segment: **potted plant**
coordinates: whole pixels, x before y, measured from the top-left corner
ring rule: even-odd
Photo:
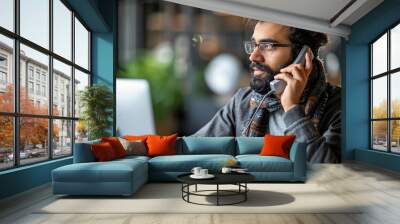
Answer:
[[[91,140],[107,136],[111,136],[109,130],[112,126],[113,104],[113,93],[109,89],[109,88],[102,84],[96,84],[87,87],[79,94],[80,98],[79,105],[82,109],[82,115],[81,117],[83,121],[82,123],[87,127],[88,136],[89,140]]]

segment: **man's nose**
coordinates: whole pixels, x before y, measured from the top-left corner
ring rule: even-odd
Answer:
[[[249,59],[250,61],[257,62],[263,62],[264,60],[264,58],[260,51],[258,47],[257,46],[251,54],[250,53]]]

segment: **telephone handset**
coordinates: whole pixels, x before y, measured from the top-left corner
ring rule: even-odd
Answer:
[[[276,94],[281,94],[284,90],[286,86],[286,82],[282,80],[274,80],[270,82],[270,87],[272,91]],[[292,64],[304,64],[305,62],[305,55],[309,48],[309,46],[305,45],[304,45],[300,51],[298,55]]]
[[[286,82],[282,80],[274,80],[270,82],[270,86],[271,90],[266,94],[265,94],[261,100],[261,102],[263,102],[266,97],[273,93],[277,94],[281,94],[284,90],[286,86]],[[298,55],[292,64],[304,64],[305,62],[305,55],[309,48],[307,45],[304,45],[300,51]],[[243,130],[242,133],[243,136],[247,136],[250,125],[254,118],[254,117],[262,104],[262,103],[259,103],[259,104],[252,116]]]

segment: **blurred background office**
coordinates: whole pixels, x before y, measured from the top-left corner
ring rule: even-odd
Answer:
[[[238,88],[248,86],[250,81],[250,75],[248,71],[249,59],[243,48],[243,41],[251,38],[254,23],[245,18],[181,5],[163,1],[139,0],[120,0],[119,4],[118,33],[118,49],[119,79],[142,79],[147,80],[151,102],[153,114],[146,114],[140,105],[131,105],[132,116],[141,116],[145,120],[154,121],[154,133],[163,134],[177,133],[181,136],[189,135],[195,132],[211,119],[214,114],[228,101]],[[340,37],[329,35],[329,45],[320,50],[319,55],[324,63],[327,74],[327,80],[334,85],[340,86],[341,68],[341,60],[343,53],[343,41]],[[118,123],[131,126],[136,126],[127,117],[121,118],[117,118],[117,131],[124,128],[118,128]],[[126,106],[127,102],[117,103],[117,114],[119,109]],[[131,130],[140,135],[141,129]]]

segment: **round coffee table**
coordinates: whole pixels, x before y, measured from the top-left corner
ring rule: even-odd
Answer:
[[[213,174],[215,177],[211,179],[194,179],[190,177],[191,173],[186,174],[178,175],[177,180],[182,183],[181,192],[182,190],[182,199],[187,202],[190,203],[202,205],[217,205],[217,206],[238,204],[247,200],[247,193],[249,190],[246,184],[255,180],[255,178],[253,175],[246,173],[230,173],[226,174],[218,173]],[[197,203],[190,200],[190,196],[216,197],[216,204],[207,204]],[[229,203],[221,203],[221,197],[231,197],[234,196],[241,196],[239,200]],[[216,190],[198,190],[196,185],[216,185]],[[238,186],[237,190],[228,190],[220,189],[220,185],[234,185]],[[190,191],[190,186],[195,185],[195,191]],[[206,194],[204,193],[215,192],[215,194]]]

